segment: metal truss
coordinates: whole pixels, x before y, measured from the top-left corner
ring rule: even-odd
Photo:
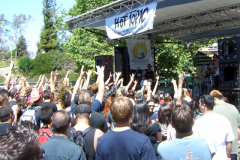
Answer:
[[[159,37],[171,37],[173,38],[187,35],[197,33],[206,32],[204,31],[218,30],[230,28],[240,27],[240,3],[233,6],[226,7],[213,10],[186,16],[173,19],[161,22],[154,24],[154,29],[146,32],[143,34],[155,34]]]
[[[145,5],[150,4],[154,2],[158,2],[162,0],[119,0],[117,1],[116,1],[106,5],[93,10],[85,13],[81,15],[77,16],[66,21],[64,22],[68,24],[70,30],[74,30],[72,29],[83,27],[96,22],[103,20],[107,18],[121,14],[127,11],[129,11],[135,8],[141,7]]]

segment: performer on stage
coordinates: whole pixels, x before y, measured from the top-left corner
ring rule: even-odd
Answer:
[[[219,88],[219,66],[218,55],[216,54],[213,55],[213,60],[215,63],[214,67],[212,67],[208,66],[207,68],[212,71],[215,72],[214,77],[214,87],[217,91]]]
[[[149,80],[147,79],[152,79],[152,81],[154,81],[156,76],[154,72],[155,71],[152,71],[151,67],[152,68],[151,64],[148,64],[147,67],[147,69],[143,75],[143,79]]]

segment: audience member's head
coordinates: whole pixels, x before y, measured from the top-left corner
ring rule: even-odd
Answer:
[[[203,98],[201,98],[201,102],[203,106],[204,105],[204,103],[207,108],[207,110],[213,110],[214,104],[214,97],[211,96],[211,95],[207,95]]]
[[[213,96],[213,97],[218,99],[219,100],[223,100],[223,96],[221,92],[217,90],[214,90],[210,92],[210,95]]]
[[[0,135],[0,159],[2,160],[17,159],[39,159],[43,158],[44,152],[40,144],[38,137],[38,127],[27,121],[23,121],[25,122],[19,122],[16,126],[9,129],[1,134]]]
[[[103,114],[106,119],[107,114],[110,109],[111,104],[114,99],[112,96],[109,96],[106,101],[103,113]]]
[[[99,84],[98,83],[94,83],[93,85],[92,83],[91,90],[95,95],[98,91],[98,88]]]
[[[79,119],[85,118],[89,119],[90,117],[90,113],[91,115],[92,111],[89,105],[85,104],[80,104],[76,106],[74,110],[74,115],[76,119],[77,119],[81,118]]]
[[[172,122],[174,129],[175,127],[176,132],[181,134],[190,132],[192,131],[193,121],[193,112],[191,108],[187,105],[181,104],[183,105],[177,105],[173,108],[172,115]]]
[[[91,102],[90,94],[86,92],[82,92],[79,96],[79,104],[85,104],[89,105]]]
[[[110,111],[113,119],[116,124],[119,124],[128,123],[131,117],[132,117],[133,111],[133,105],[129,98],[125,97],[117,97],[119,98],[115,98],[112,103],[110,107]]]
[[[12,120],[14,119],[13,111],[11,107],[7,106],[2,106],[0,109],[0,122],[3,123],[9,121],[9,119],[13,119]]]
[[[9,91],[9,95],[12,99],[17,98],[19,97],[19,93],[17,88],[13,88]]]
[[[155,108],[155,103],[154,99],[151,99],[147,101],[147,105],[149,109],[150,114],[154,113],[153,112],[154,106]]]
[[[22,110],[26,109],[26,100],[25,96],[20,96],[17,101],[17,102],[20,106]]]
[[[165,93],[164,97],[164,101],[165,103],[168,102],[172,102],[172,97],[169,93]]]
[[[9,106],[9,100],[7,96],[5,95],[7,94],[0,94],[0,106]]]
[[[70,107],[71,105],[71,98],[72,96],[70,92],[68,90],[66,93],[65,91],[64,100],[64,108]]]
[[[2,88],[0,92],[0,94],[4,94],[8,97],[9,97],[9,93],[8,90]]]
[[[148,90],[146,89],[144,89],[142,95],[143,93],[143,97],[146,99],[147,99],[147,94]]]
[[[60,110],[60,111],[55,112],[52,117],[52,125],[54,133],[59,134],[67,134],[70,128],[70,123],[71,119],[69,114],[68,112],[64,110]]]
[[[165,103],[159,108],[158,115],[158,120],[161,124],[165,124],[167,125],[171,123],[172,115],[172,108],[173,108],[171,103]]]
[[[25,90],[25,95],[28,96],[30,95],[32,91],[32,87],[30,86],[28,87],[26,87]]]
[[[39,112],[39,117],[41,121],[42,121],[44,125],[51,124],[52,121],[51,120],[52,115],[56,112],[52,107],[47,106],[42,108],[41,108]]]
[[[130,124],[131,129],[132,129],[138,132],[146,135],[150,133],[152,129],[152,125],[151,118],[148,106],[147,106],[146,102],[141,101],[137,101],[134,107],[133,108],[133,113],[132,120]]]
[[[188,88],[183,88],[183,95],[182,96],[183,98],[190,97],[189,93],[187,89]]]
[[[34,102],[35,104],[38,103],[42,103],[43,99],[43,95],[42,97],[43,93],[39,88],[39,90],[35,89],[33,89],[30,95],[30,102]]]
[[[43,92],[43,96],[44,100],[49,100],[51,98],[52,94],[53,93],[49,90],[44,90]]]

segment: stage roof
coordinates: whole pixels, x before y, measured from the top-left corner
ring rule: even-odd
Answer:
[[[156,15],[154,19],[154,24],[153,29],[134,36],[138,36],[149,35],[152,39],[165,38],[173,38],[186,41],[205,39],[228,36],[233,36],[240,33],[240,0],[119,0],[98,8],[75,17],[68,20],[66,22],[69,26],[70,30],[81,27],[90,27],[102,30],[105,30],[105,19],[108,18],[145,6],[152,3],[157,2],[157,6]]]

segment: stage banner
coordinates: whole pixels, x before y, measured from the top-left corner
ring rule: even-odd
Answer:
[[[147,69],[147,64],[151,63],[151,51],[150,40],[145,40],[128,39],[127,42],[128,51],[130,64],[130,69],[134,70],[137,69]]]
[[[154,3],[128,12],[126,12],[117,16],[105,19],[105,23],[107,34],[109,38],[110,39],[114,39],[132,35],[136,34],[141,33],[148,30],[153,29],[153,22],[154,20],[157,3]]]

